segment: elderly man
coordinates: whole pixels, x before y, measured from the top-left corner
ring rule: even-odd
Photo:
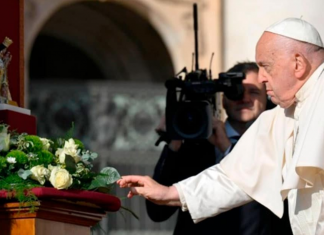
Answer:
[[[133,187],[127,196],[141,195],[148,199],[160,204],[181,206],[183,210],[189,210],[193,221],[197,222],[253,200],[257,201],[267,207],[275,214],[280,217],[283,212],[283,205],[282,200],[288,197],[290,222],[294,235],[308,234],[324,234],[324,163],[323,159],[324,147],[324,111],[323,107],[324,99],[324,49],[320,36],[315,28],[304,20],[293,18],[289,18],[271,26],[263,33],[256,47],[256,60],[260,68],[259,73],[259,80],[266,84],[267,94],[271,96],[272,101],[280,105],[276,108],[263,113],[245,133],[232,151],[221,163],[209,168],[196,176],[189,178],[170,187],[161,186],[148,177],[138,176],[125,176],[118,182],[121,187]]]

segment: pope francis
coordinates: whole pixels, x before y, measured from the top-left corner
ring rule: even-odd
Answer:
[[[220,163],[195,176],[177,183],[170,187],[162,186],[147,176],[124,176],[117,182],[122,187],[131,187],[128,197],[140,195],[158,204],[174,206],[181,206],[183,210],[188,210],[195,223],[254,200],[264,205],[279,217],[283,215],[283,200],[288,197],[289,207],[289,216],[292,229],[295,235],[302,235],[324,234],[324,72],[324,49],[320,35],[312,25],[302,19],[288,18],[272,25],[264,31],[256,46],[256,61],[259,66],[259,81],[265,84],[267,93],[278,106],[271,110],[264,112],[243,135],[230,154]]]

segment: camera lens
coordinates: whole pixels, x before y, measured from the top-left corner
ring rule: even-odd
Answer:
[[[193,106],[190,107],[186,106],[188,107],[184,107],[180,108],[174,117],[174,125],[175,129],[179,134],[185,138],[193,138],[201,135],[201,134],[205,129],[207,124],[204,111],[198,108]]]

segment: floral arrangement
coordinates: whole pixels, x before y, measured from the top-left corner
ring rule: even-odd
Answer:
[[[105,167],[98,173],[92,171],[93,166],[92,162],[97,158],[97,153],[85,149],[84,144],[79,140],[71,137],[71,130],[65,138],[47,139],[35,135],[21,134],[8,131],[8,125],[4,124],[0,124],[0,190],[5,190],[9,196],[17,199],[21,202],[31,202],[37,200],[37,197],[29,190],[36,187],[53,187],[58,190],[69,189],[93,190],[109,194],[115,182],[121,177],[115,168],[109,167]]]

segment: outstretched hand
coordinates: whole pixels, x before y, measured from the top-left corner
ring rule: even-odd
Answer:
[[[158,183],[149,176],[144,176],[130,175],[128,176],[124,176],[116,182],[122,188],[131,188],[126,197],[131,198],[136,195],[140,195],[156,204],[163,205],[167,205],[180,206],[179,196],[177,191],[174,186],[167,187],[162,185]]]

